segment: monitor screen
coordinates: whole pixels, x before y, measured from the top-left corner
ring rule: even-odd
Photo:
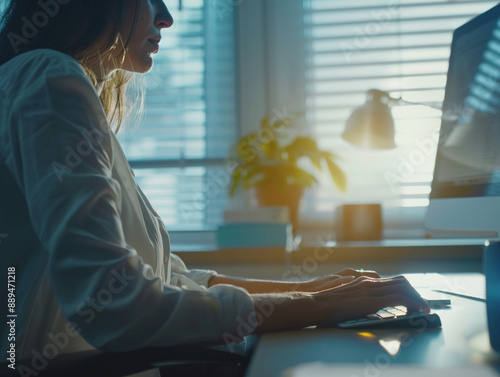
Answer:
[[[464,24],[454,32],[451,50],[441,126],[433,181],[426,221],[426,227],[433,229],[465,230],[478,231],[500,231],[500,5]]]

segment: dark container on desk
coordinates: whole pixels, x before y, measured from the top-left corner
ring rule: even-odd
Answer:
[[[337,241],[359,241],[380,240],[382,237],[382,223],[381,204],[345,204],[338,207],[336,211],[337,237],[336,236]]]
[[[498,352],[500,352],[500,239],[486,241],[483,250],[483,272],[485,276],[486,284],[486,299],[488,326],[489,335],[491,346]]]

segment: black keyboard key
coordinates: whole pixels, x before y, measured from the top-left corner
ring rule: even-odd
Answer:
[[[423,311],[419,311],[402,315],[401,313],[405,313],[406,308],[402,309],[400,306],[398,309],[390,308],[385,308],[375,313],[362,318],[342,322],[338,324],[338,327],[345,329],[379,328],[407,328],[409,329],[417,327],[421,328],[422,324],[422,320],[424,320],[427,328],[437,328],[441,327],[441,322],[439,316],[436,314]]]

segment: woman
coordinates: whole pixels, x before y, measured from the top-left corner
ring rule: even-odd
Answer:
[[[189,270],[177,256],[170,253],[169,238],[162,222],[136,183],[115,135],[119,128],[125,111],[125,86],[133,73],[147,73],[153,65],[152,57],[158,50],[162,29],[172,26],[172,18],[162,0],[12,0],[3,18],[0,45],[0,173],[2,200],[0,231],[5,236],[2,240],[2,274],[9,268],[16,273],[16,351],[18,360],[96,348],[113,352],[197,342],[236,344],[249,334],[316,325],[331,326],[339,321],[371,313],[384,306],[402,304],[412,308],[424,307],[425,303],[404,278],[382,279],[374,273],[363,274],[350,270],[298,284],[227,277],[213,271]]]

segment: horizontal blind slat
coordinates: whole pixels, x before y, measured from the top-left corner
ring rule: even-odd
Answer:
[[[330,10],[341,11],[368,11],[386,9],[391,7],[395,8],[414,7],[424,7],[427,9],[434,7],[450,7],[450,1],[437,1],[429,2],[431,1],[408,0],[391,3],[389,2],[381,2],[370,0],[351,0],[348,2],[325,0],[318,0],[313,3],[307,4],[309,5],[305,10],[306,14],[313,12],[321,12]],[[460,4],[468,4],[477,5],[482,3],[490,7],[493,2],[489,0],[460,0]]]

